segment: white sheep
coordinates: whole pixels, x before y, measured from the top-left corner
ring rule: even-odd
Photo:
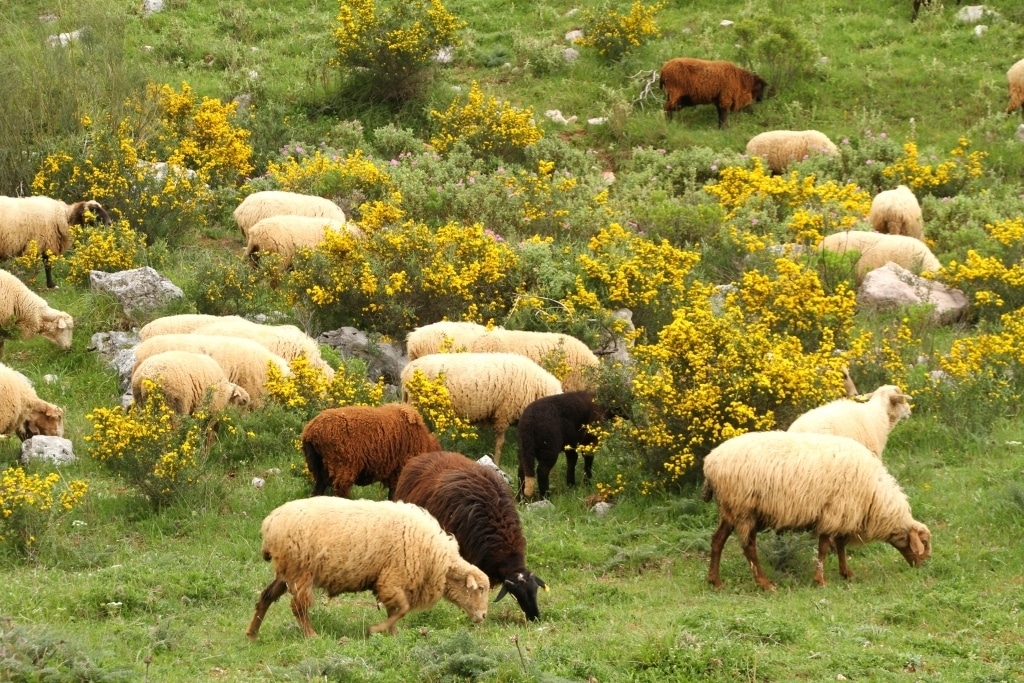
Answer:
[[[906,396],[896,385],[883,385],[867,396],[869,400],[864,403],[849,399],[839,399],[813,409],[800,416],[789,426],[788,433],[815,433],[849,437],[866,447],[880,460],[890,432],[901,419],[910,417],[911,409]]]
[[[281,256],[279,266],[282,270],[289,268],[297,251],[303,248],[314,248],[323,242],[328,231],[338,233],[345,229],[356,238],[362,234],[354,224],[333,219],[291,215],[279,215],[262,219],[248,229],[246,256],[256,265],[259,261],[259,255],[263,253],[274,253]]]
[[[296,215],[337,220],[344,223],[346,219],[343,210],[331,201],[322,197],[283,191],[272,190],[256,192],[246,197],[234,211],[234,217],[244,236],[248,237],[248,230],[259,221],[271,216],[286,215]]]
[[[1008,114],[1024,105],[1024,58],[1011,66],[1006,74],[1009,88],[1009,102],[1005,112]],[[1022,114],[1024,114],[1024,108],[1022,108]]]
[[[89,212],[103,220],[106,225],[110,223],[109,215],[99,203],[93,200],[81,201],[68,205],[62,201],[43,196],[25,197],[14,197],[0,196],[0,260],[22,255],[33,240],[43,261],[47,288],[55,288],[49,257],[62,255],[72,244],[70,226],[84,223]]]
[[[940,262],[922,241],[905,235],[890,235],[872,231],[862,231],[855,230],[835,233],[826,237],[820,248],[839,253],[844,253],[849,250],[860,251],[860,256],[856,265],[858,278],[862,278],[867,272],[880,267],[891,261],[905,268],[916,272],[937,271],[941,268]]]
[[[71,349],[74,322],[71,315],[50,307],[44,299],[30,290],[19,278],[7,271],[0,269],[0,323],[13,322],[23,339],[39,334],[63,350]],[[4,340],[0,339],[0,350]]]
[[[148,392],[144,380],[152,380],[162,391],[168,406],[178,414],[192,414],[209,399],[209,411],[220,412],[228,405],[248,406],[250,399],[248,391],[230,381],[221,366],[211,356],[185,351],[166,351],[148,357],[135,368],[131,380],[133,398],[138,405],[146,400]]]
[[[24,375],[8,366],[0,364],[0,434],[8,434],[15,433],[23,441],[37,435],[63,437],[63,409],[39,398],[30,382]]]
[[[426,355],[438,353],[444,349],[449,352],[469,351],[472,343],[476,338],[488,332],[488,327],[471,322],[450,321],[442,321],[421,326],[408,333],[406,340],[406,352],[410,361]]]
[[[387,620],[370,627],[370,633],[395,633],[395,623],[407,613],[431,608],[442,596],[464,610],[475,624],[486,618],[489,588],[487,575],[460,557],[458,544],[426,510],[412,504],[319,496],[287,502],[273,510],[261,524],[263,558],[272,563],[275,577],[260,595],[246,634],[251,639],[256,638],[268,607],[287,591],[291,592],[291,609],[306,637],[317,636],[308,616],[316,588],[321,588],[331,597],[341,593],[371,590],[387,610]]]
[[[176,314],[162,317],[149,322],[139,330],[139,339],[144,341],[152,337],[167,334],[184,334],[191,333],[200,327],[208,324],[232,320],[245,320],[239,316],[220,316],[205,314]]]
[[[704,501],[716,500],[721,521],[712,538],[708,582],[717,587],[723,586],[719,570],[722,550],[730,534],[735,530],[759,588],[776,590],[759,565],[755,539],[759,530],[812,530],[818,537],[818,552],[814,580],[824,586],[824,565],[831,543],[835,544],[841,576],[849,580],[853,575],[847,565],[846,546],[882,539],[898,549],[911,566],[917,566],[931,555],[931,536],[927,526],[913,519],[907,497],[879,459],[862,445],[849,438],[831,435],[776,432],[751,432],[730,439],[713,449],[704,459]]]
[[[480,353],[515,353],[526,357],[539,364],[549,360],[568,367],[568,374],[560,381],[564,392],[593,389],[586,377],[586,369],[599,365],[599,360],[586,344],[572,336],[562,333],[514,330],[496,328],[474,339],[470,345],[470,351]]]
[[[175,350],[204,354],[213,358],[221,367],[231,382],[240,386],[248,393],[253,404],[259,404],[264,396],[269,363],[273,363],[284,376],[290,376],[291,372],[287,361],[254,341],[242,338],[192,334],[168,334],[148,338],[135,347],[135,365],[132,374],[148,358],[159,353]]]
[[[291,361],[301,357],[305,358],[313,368],[321,371],[330,382],[334,376],[334,371],[327,362],[323,360],[317,342],[294,325],[264,325],[241,318],[233,317],[229,319],[225,317],[193,329],[194,334],[231,337],[247,339],[254,341],[287,361]]]
[[[404,400],[409,403],[409,393],[404,389],[417,370],[432,380],[444,374],[444,384],[450,395],[452,406],[455,413],[471,422],[486,422],[492,424],[495,435],[494,463],[499,464],[507,427],[516,423],[526,407],[539,398],[561,393],[561,383],[554,376],[526,357],[509,353],[444,353],[426,355],[410,362],[401,373]]]
[[[897,188],[880,192],[873,198],[868,217],[869,221],[877,232],[894,235],[905,235],[920,240],[924,240],[922,210],[915,195],[907,186],[900,184]]]
[[[781,174],[791,162],[798,161],[817,153],[830,154],[838,154],[838,148],[825,134],[815,130],[776,130],[761,133],[753,137],[747,144],[746,149],[749,154],[763,157],[772,173]]]

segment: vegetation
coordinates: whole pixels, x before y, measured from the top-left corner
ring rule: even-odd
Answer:
[[[0,443],[0,561],[8,587],[0,598],[0,680],[134,680],[637,681],[696,680],[1019,680],[1024,678],[1020,586],[1024,514],[1022,253],[1024,246],[1024,147],[1014,136],[1020,118],[1005,116],[1005,70],[1024,55],[1024,8],[1012,0],[990,2],[1000,15],[980,37],[956,20],[954,4],[934,2],[911,24],[911,0],[696,0],[686,3],[564,2],[309,0],[258,7],[235,0],[169,1],[164,11],[146,15],[118,0],[24,1],[0,7],[0,46],[7,96],[0,101],[0,195],[44,193],[70,201],[93,195],[113,211],[114,224],[76,229],[75,244],[55,266],[61,288],[40,294],[76,318],[74,348],[64,353],[41,339],[8,339],[3,361],[33,378],[40,396],[63,407],[78,463],[18,465],[15,438]],[[614,334],[627,337],[635,364],[604,363],[595,381],[616,412],[598,431],[594,483],[570,492],[553,476],[553,508],[522,506],[530,567],[550,585],[535,625],[508,599],[475,628],[450,604],[407,617],[397,637],[364,637],[375,603],[368,593],[319,600],[310,615],[321,638],[304,641],[284,603],[272,608],[256,643],[242,635],[270,569],[259,557],[259,522],[274,507],[311,490],[297,439],[304,423],[323,408],[394,400],[394,394],[358,360],[332,358],[334,380],[298,361],[290,378],[272,372],[265,406],[244,414],[173,416],[156,397],[144,410],[120,408],[117,375],[89,346],[92,334],[131,326],[116,304],[87,290],[88,272],[153,265],[186,291],[175,311],[284,316],[312,333],[351,324],[385,341],[440,318],[571,333],[597,349]],[[699,500],[700,460],[715,444],[745,430],[783,428],[801,411],[841,395],[844,365],[862,390],[896,383],[914,397],[914,415],[891,436],[884,459],[933,533],[935,557],[916,571],[881,543],[854,550],[849,584],[828,563],[824,590],[812,585],[814,540],[801,533],[762,539],[762,553],[779,593],[761,595],[734,540],[725,549],[722,591],[703,582],[716,510]],[[861,225],[874,193],[901,183],[913,187],[923,206],[926,236],[945,267],[934,278],[963,289],[972,303],[967,320],[937,328],[919,308],[869,315],[857,310],[852,261],[815,251],[823,235]],[[329,196],[358,224],[363,235],[335,234],[280,274],[272,257],[251,268],[231,212],[245,195],[267,188]],[[713,106],[683,109],[667,122],[658,91],[643,90],[664,60],[681,55],[736,61],[776,81],[770,96],[717,127]],[[829,134],[840,153],[802,160],[777,177],[741,151],[761,130],[812,127]],[[451,414],[436,381],[414,386],[421,409],[448,448],[479,458],[490,441]],[[40,254],[31,252],[4,265],[28,281],[38,277]],[[563,58],[566,31],[584,28],[575,62]],[[81,29],[76,42],[50,48],[47,37]],[[591,494],[615,503],[604,516],[587,509]],[[515,439],[510,436],[502,462],[515,478]],[[540,114],[557,108],[567,124]],[[381,498],[374,485],[354,495]],[[633,328],[614,312],[629,308]]]

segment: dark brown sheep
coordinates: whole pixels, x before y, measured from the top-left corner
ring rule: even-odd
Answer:
[[[457,453],[441,451],[420,456],[408,463],[401,472],[396,491],[396,499],[422,506],[435,517],[444,529],[457,539],[461,556],[487,574],[492,588],[500,583],[502,587],[494,602],[511,593],[530,621],[540,617],[536,598],[538,587],[546,589],[546,584],[525,567],[526,543],[516,505],[508,485],[497,471]]]
[[[594,393],[586,391],[577,391],[541,398],[527,406],[520,419],[518,431],[519,454],[519,494],[526,497],[532,497],[535,482],[540,496],[544,498],[548,489],[550,472],[556,463],[559,454],[564,451],[566,455],[566,482],[569,487],[576,486],[575,469],[578,459],[577,446],[594,443],[594,437],[587,431],[586,426],[606,419],[606,411],[594,402]],[[584,455],[584,477],[587,482],[592,478],[593,455]]]
[[[763,78],[726,61],[711,61],[692,58],[674,58],[665,63],[661,69],[659,85],[666,93],[665,112],[670,119],[674,111],[680,108],[705,104],[714,104],[718,112],[719,129],[725,127],[728,112],[742,109],[754,101],[761,101],[768,83]]]
[[[304,427],[301,437],[302,446],[308,469],[315,481],[312,496],[323,495],[330,483],[336,496],[348,497],[352,484],[363,486],[380,481],[388,488],[389,499],[394,499],[395,488],[402,468],[409,460],[423,453],[441,450],[440,442],[431,434],[416,410],[407,404],[394,403],[376,407],[363,407],[353,406],[323,410]]]

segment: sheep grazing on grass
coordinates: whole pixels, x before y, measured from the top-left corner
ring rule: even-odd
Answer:
[[[261,220],[272,216],[291,215],[330,219],[344,223],[346,218],[341,208],[326,198],[290,192],[273,190],[256,192],[246,197],[234,211],[234,217],[244,237],[248,238],[249,229]]]
[[[1024,58],[1011,66],[1006,74],[1009,88],[1009,102],[1005,112],[1009,114],[1021,107],[1022,115],[1024,115]]]
[[[567,367],[569,371],[561,381],[562,391],[575,391],[589,388],[586,374],[587,368],[594,368],[600,363],[597,357],[583,341],[563,333],[511,330],[496,328],[475,338],[470,344],[470,351],[480,353],[513,353],[524,356],[538,364],[549,362]]]
[[[924,239],[922,210],[913,192],[906,185],[899,185],[896,189],[879,192],[873,199],[870,208],[868,219],[876,232],[893,235],[904,235],[920,240]]]
[[[250,399],[248,391],[230,381],[221,366],[211,356],[184,351],[165,351],[148,357],[135,368],[131,380],[133,398],[138,405],[146,400],[148,392],[145,380],[149,380],[158,386],[163,392],[167,405],[178,414],[191,414],[208,402],[210,411],[220,412],[228,405],[248,406]]]
[[[854,250],[861,253],[856,265],[858,279],[862,278],[867,272],[883,266],[891,261],[911,271],[923,272],[927,271],[934,272],[940,270],[941,264],[927,246],[920,240],[904,235],[890,235],[872,231],[848,231],[835,233],[826,237],[819,248],[839,253]]]
[[[275,253],[281,257],[279,266],[282,271],[288,268],[298,250],[305,248],[313,249],[323,242],[328,231],[338,233],[347,229],[350,234],[357,237],[361,234],[354,224],[333,219],[291,215],[280,215],[262,219],[248,229],[246,256],[253,264],[258,265],[260,254],[267,253]]]
[[[14,433],[23,441],[39,435],[63,437],[63,409],[39,398],[29,380],[21,373],[0,363],[0,434],[9,434]]]
[[[761,133],[752,138],[747,144],[746,149],[749,154],[761,157],[765,160],[770,170],[776,174],[781,174],[790,163],[802,160],[814,154],[838,154],[838,148],[825,134],[815,130],[776,130]]]
[[[876,457],[880,460],[890,432],[901,419],[910,417],[911,411],[907,396],[896,385],[883,385],[869,395],[869,400],[863,403],[848,399],[840,399],[810,410],[799,417],[789,426],[788,433],[814,433],[848,437],[865,446]]]
[[[139,339],[144,341],[152,337],[167,334],[186,334],[194,332],[200,327],[214,323],[232,320],[245,320],[239,316],[220,316],[205,314],[177,314],[158,318],[144,325],[139,331]]]
[[[31,242],[35,242],[43,263],[48,288],[56,287],[51,273],[50,255],[61,256],[72,244],[70,226],[84,224],[89,214],[98,217],[106,224],[110,224],[110,217],[102,206],[94,200],[80,201],[70,205],[58,200],[43,196],[25,197],[14,197],[0,196],[0,260],[23,255]]]
[[[322,358],[319,346],[316,341],[294,325],[264,325],[233,316],[229,318],[222,318],[195,328],[194,334],[248,339],[259,344],[271,352],[289,361],[304,357],[313,368],[320,370],[330,381],[334,376],[334,370]]]
[[[287,502],[272,511],[261,524],[263,558],[273,564],[274,578],[261,594],[246,633],[250,639],[256,638],[269,606],[287,591],[292,594],[291,609],[306,638],[316,636],[308,615],[316,588],[322,588],[330,597],[343,593],[371,590],[387,611],[387,620],[370,627],[369,632],[395,634],[397,621],[407,613],[431,608],[442,596],[464,610],[475,624],[485,619],[490,585],[485,574],[460,556],[458,544],[429,513],[414,504],[318,497]]]
[[[422,356],[406,365],[401,374],[404,401],[411,400],[405,388],[417,370],[432,380],[443,374],[454,412],[472,423],[490,423],[495,434],[494,462],[499,465],[506,429],[518,421],[524,409],[532,402],[545,396],[561,393],[561,382],[527,357],[510,353],[451,353]]]
[[[706,104],[714,104],[718,113],[718,128],[726,127],[728,112],[740,110],[755,101],[761,102],[768,84],[764,79],[727,61],[712,61],[690,58],[674,58],[664,64],[660,72],[659,87],[666,92],[665,112],[670,119],[674,111],[684,107]]]
[[[762,530],[812,530],[818,537],[818,550],[814,581],[825,586],[824,566],[831,543],[835,544],[841,576],[849,580],[853,575],[847,565],[846,546],[882,539],[898,549],[911,566],[917,567],[932,554],[929,528],[912,518],[908,499],[879,459],[862,445],[849,438],[831,435],[781,432],[753,432],[732,438],[718,446],[704,458],[704,501],[716,500],[721,521],[711,540],[711,556],[707,580],[715,587],[723,586],[719,571],[722,550],[730,534],[735,530],[758,586],[765,590],[776,590],[761,568],[756,551],[756,534]]]
[[[45,300],[33,292],[17,277],[5,270],[0,270],[0,323],[7,324],[12,322],[22,340],[39,334],[62,350],[71,349],[74,323],[72,316],[64,312],[51,308]],[[2,351],[4,339],[0,336],[0,351]]]
[[[575,470],[578,458],[577,446],[593,444],[594,440],[586,426],[605,420],[606,411],[594,402],[594,393],[586,391],[576,391],[545,397],[533,402],[523,411],[518,427],[519,493],[526,498],[533,497],[535,486],[541,499],[547,495],[550,472],[556,463],[560,453],[564,451],[566,456],[566,483],[569,488],[576,485]],[[584,455],[584,481],[590,482],[593,472],[593,455]]]
[[[324,410],[305,425],[301,435],[302,448],[309,472],[314,478],[313,496],[323,495],[330,484],[335,496],[348,497],[352,485],[364,486],[380,481],[387,487],[389,499],[393,500],[400,472],[409,460],[424,453],[441,450],[440,442],[430,433],[421,416],[412,406],[394,403],[376,407],[351,406]]]
[[[410,361],[415,360],[419,357],[444,351],[453,352],[470,350],[473,343],[477,338],[487,333],[488,327],[470,322],[441,321],[419,327],[409,333],[406,340],[406,352]]]
[[[525,565],[526,542],[514,498],[504,478],[493,468],[479,464],[461,454],[441,451],[422,455],[412,460],[403,468],[397,484],[396,499],[421,506],[433,515],[444,529],[456,537],[462,557],[482,570],[488,577],[491,586],[502,586],[495,603],[509,593],[514,597],[529,620],[538,619],[537,588],[546,588],[545,582],[530,572]]]

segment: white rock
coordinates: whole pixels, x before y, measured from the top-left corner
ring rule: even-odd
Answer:
[[[570,17],[578,13],[579,12],[579,8],[572,8],[566,12],[563,16],[566,17]]]
[[[980,37],[988,30],[988,26],[980,24],[974,27],[973,31],[974,35]]]
[[[1001,15],[996,11],[988,8],[983,5],[971,5],[962,7],[958,12],[956,16],[959,21],[966,24],[972,24],[977,23],[986,17],[993,19],[998,19]]]
[[[46,374],[43,378],[44,382],[48,384],[52,384],[58,381],[58,376],[51,374]]]
[[[144,45],[140,47],[141,50],[145,52],[150,52],[153,50],[153,46],[149,45]]]
[[[163,11],[164,7],[164,0],[143,0],[142,4],[143,16]]]
[[[607,185],[611,185],[616,181],[616,177],[613,171],[604,171],[601,173],[603,182]]]
[[[546,499],[542,499],[534,502],[528,503],[525,507],[530,510],[542,509],[555,508],[552,502]]]
[[[70,32],[57,34],[48,36],[47,41],[48,46],[52,48],[61,47],[65,47],[78,40],[82,36],[83,29],[78,29]]]
[[[476,461],[480,465],[494,469],[507,483],[511,483],[509,475],[502,470],[500,468],[493,460],[490,455],[485,455]]]
[[[1015,136],[1018,141],[1024,142],[1024,124],[1020,124],[1016,131]]]
[[[433,60],[440,64],[451,64],[454,58],[454,49],[450,46],[439,48],[439,50],[434,54]]]
[[[571,63],[577,60],[579,56],[579,51],[574,48],[569,48],[563,49],[563,58],[566,62]]]
[[[55,436],[36,435],[23,442],[21,451],[20,462],[25,465],[34,460],[44,461],[56,465],[77,461],[72,442],[68,439]]]
[[[261,489],[265,483],[265,479],[258,477],[253,477],[251,483],[252,486],[257,489]]]
[[[939,325],[950,324],[963,319],[969,304],[967,297],[962,291],[947,286],[937,281],[923,278],[894,263],[890,262],[883,266],[869,272],[865,277],[856,294],[857,308],[878,311],[889,311],[910,305],[933,304],[933,309],[929,316],[931,323]]]
[[[735,22],[730,20],[722,20],[719,25],[721,27],[728,27],[734,25]]]
[[[247,73],[248,77],[252,80],[254,80],[254,81],[259,79],[260,75],[258,71],[253,69],[250,69]]]
[[[584,36],[584,31],[577,29],[568,31],[565,35],[565,40],[570,43],[574,43],[583,38]]]
[[[279,475],[281,474],[281,470],[282,469],[274,467],[276,468],[271,468],[267,470],[266,475],[269,476],[274,476]]]
[[[602,125],[607,122],[607,117],[596,117],[587,119],[587,123],[590,125]]]
[[[566,125],[576,121],[578,119],[575,115],[568,118],[564,117],[560,110],[556,109],[545,111],[545,116],[554,122]]]
[[[607,502],[602,501],[595,504],[590,510],[599,516],[603,516],[607,514],[612,507],[612,504]]]

